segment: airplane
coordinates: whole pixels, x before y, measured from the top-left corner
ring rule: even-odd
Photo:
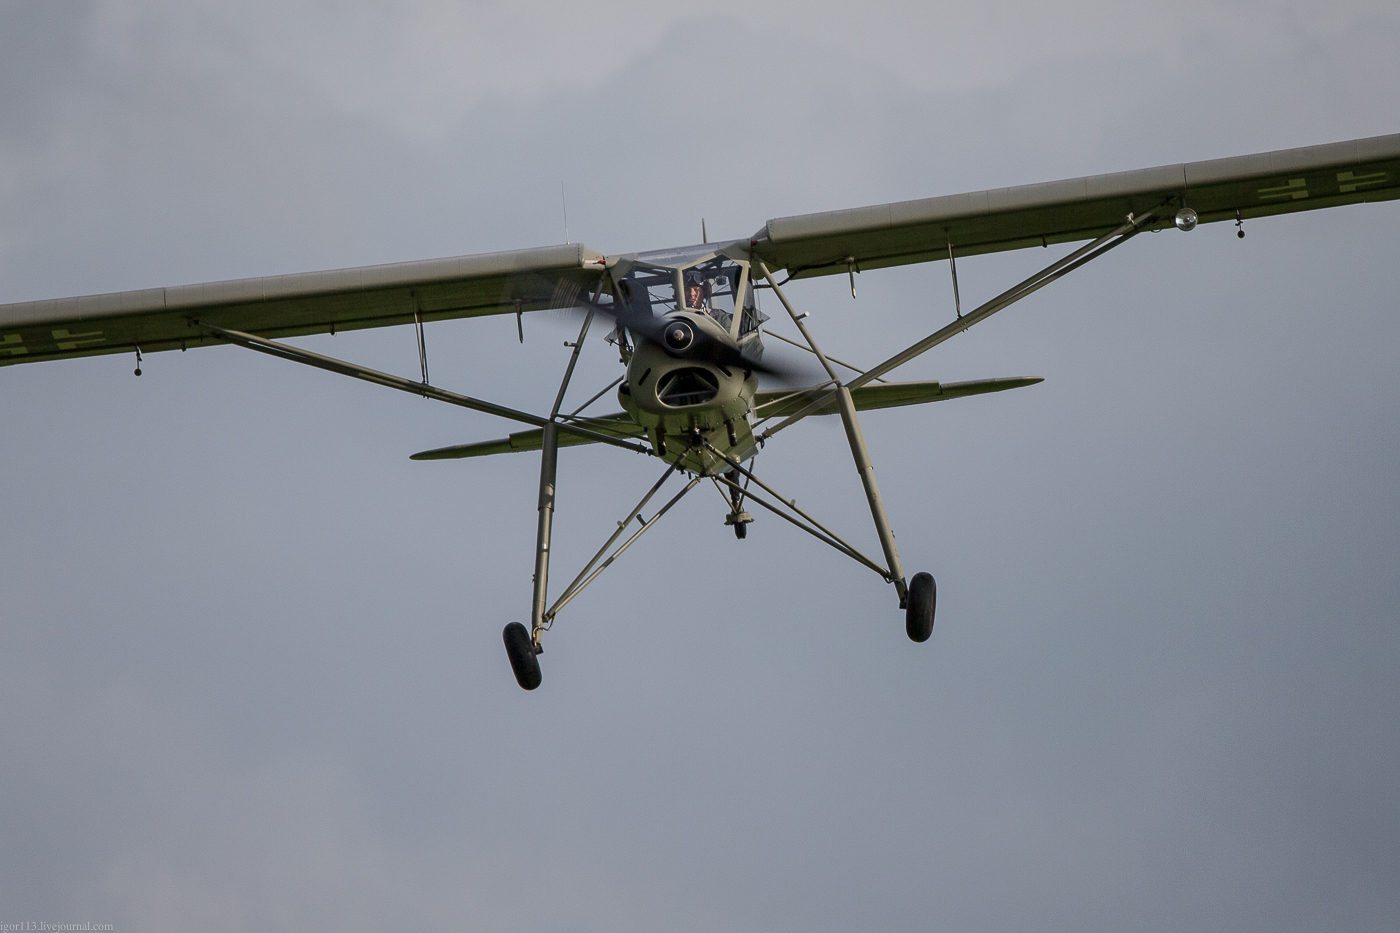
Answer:
[[[561,611],[692,489],[709,480],[731,506],[723,521],[743,540],[754,504],[808,533],[893,586],[910,640],[924,643],[932,634],[937,597],[934,577],[925,571],[906,577],[858,414],[1031,386],[1037,377],[993,378],[956,383],[887,381],[891,371],[1146,231],[1192,230],[1201,223],[1233,222],[1242,239],[1245,221],[1277,214],[1400,198],[1400,134],[776,219],[748,238],[635,253],[607,255],[578,244],[0,305],[0,365],[134,352],[138,377],[145,353],[230,344],[527,425],[506,437],[413,453],[414,460],[458,459],[526,451],[541,451],[530,625],[507,623],[502,636],[515,679],[527,691],[540,686],[543,637]],[[795,279],[845,274],[854,297],[857,272],[936,260],[950,263],[955,319],[871,368],[862,369],[826,353],[782,287]],[[435,386],[429,382],[423,324],[432,321],[514,313],[521,342],[524,313],[569,310],[583,318],[548,415],[526,412]],[[661,459],[666,469],[569,584],[549,602],[548,576],[559,448],[599,443]],[[879,558],[867,555],[754,473],[755,458],[775,435],[807,417],[839,414],[882,551]],[[282,338],[397,325],[415,326],[422,370],[418,380],[381,372],[284,342]],[[958,295],[956,259],[990,252],[1083,243],[965,314]],[[618,352],[623,372],[579,406],[564,405],[585,340],[597,322],[613,325],[604,339]],[[806,385],[792,368],[763,361],[765,336],[800,348],[820,366],[820,376]],[[793,340],[769,329],[759,301],[768,291],[801,337]],[[642,514],[673,475],[687,481],[648,518]],[[623,411],[595,416],[584,411],[612,391]],[[760,375],[775,379],[777,387],[760,388]]]

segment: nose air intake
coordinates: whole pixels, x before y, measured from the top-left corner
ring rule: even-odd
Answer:
[[[662,403],[671,407],[680,407],[705,403],[715,399],[719,390],[719,385],[715,375],[708,370],[696,367],[687,367],[669,372],[658,381],[657,396]]]

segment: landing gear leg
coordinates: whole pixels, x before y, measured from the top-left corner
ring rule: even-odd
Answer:
[[[539,492],[537,537],[530,631],[518,622],[509,623],[502,634],[516,679],[522,688],[531,691],[540,685],[542,677],[537,655],[542,652],[540,639],[544,626],[543,620],[546,598],[557,464],[557,425],[553,421],[544,427]]]
[[[837,386],[836,392],[840,413],[859,475],[862,482],[886,561],[890,580],[894,583],[901,608],[907,608],[908,590],[893,534],[875,479],[873,467],[849,388],[843,384],[828,359],[817,345],[807,328],[765,266],[760,259],[758,267],[776,296],[781,302],[812,351],[818,358],[833,384]]]
[[[546,600],[553,512],[554,508],[558,450],[557,445],[558,430],[556,424],[550,423],[543,428],[541,471],[539,489],[537,538],[531,620],[531,640],[538,645],[543,628],[543,618]]]
[[[546,627],[545,615],[552,519],[554,509],[558,451],[558,420],[560,410],[593,317],[591,310],[586,316],[572,352],[547,423],[543,428],[538,507],[538,519],[530,629],[526,637],[523,625],[514,622],[506,626],[503,635],[514,673],[521,687],[531,691],[542,683],[538,655],[542,653],[541,636]]]
[[[732,508],[731,512],[726,518],[726,524],[732,526],[737,539],[742,540],[746,538],[747,524],[752,523],[752,516],[742,509],[744,493],[739,484],[742,475],[736,470],[731,470],[725,475],[731,484],[728,490]]]
[[[861,478],[892,581],[896,588],[901,608],[907,608],[908,591],[894,537],[876,482],[873,469],[850,391],[844,384],[836,390],[841,414],[858,472]]]

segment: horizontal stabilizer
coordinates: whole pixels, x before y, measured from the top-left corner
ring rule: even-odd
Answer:
[[[851,391],[857,410],[867,410],[900,407],[994,392],[1037,384],[1044,380],[1037,377],[1007,377],[951,383],[928,381],[870,384]],[[455,459],[542,449],[543,429],[532,429],[511,434],[506,438],[434,449],[413,454],[410,459],[419,460]],[[784,416],[796,413],[829,389],[811,389],[794,393],[782,390],[758,392],[755,397],[755,412],[762,417]],[[578,426],[619,438],[638,438],[647,433],[624,412],[599,417],[579,419]],[[587,437],[561,432],[557,440],[560,447],[596,443]],[[819,415],[836,413],[837,405],[834,398],[813,413]]]
[[[541,450],[543,440],[543,429],[532,429],[514,433],[503,439],[440,448],[412,454],[410,459],[421,460],[456,459],[522,451]],[[618,413],[595,418],[579,418],[578,425],[600,433],[620,438],[633,438],[642,436],[646,433],[641,426],[634,423],[626,413]],[[557,444],[562,447],[596,443],[588,438],[560,431]]]
[[[1036,377],[1007,377],[951,383],[924,381],[869,384],[852,390],[853,401],[858,410],[900,407],[1007,390],[1041,383],[1043,379]],[[755,411],[761,417],[785,417],[796,413],[830,390],[823,388],[794,393],[790,391],[759,391],[755,398]],[[835,396],[813,413],[818,415],[833,414],[838,411]]]

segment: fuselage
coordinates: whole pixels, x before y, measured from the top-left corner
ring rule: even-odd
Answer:
[[[759,328],[763,319],[754,297],[745,243],[710,245],[623,257],[610,261],[612,299],[627,312],[618,321],[631,323],[632,339],[619,332],[627,372],[617,392],[622,407],[645,431],[655,454],[696,473],[708,475],[732,469],[726,460],[747,461],[758,451],[750,421],[757,384],[755,373],[763,352]],[[724,356],[699,351],[723,347]]]

